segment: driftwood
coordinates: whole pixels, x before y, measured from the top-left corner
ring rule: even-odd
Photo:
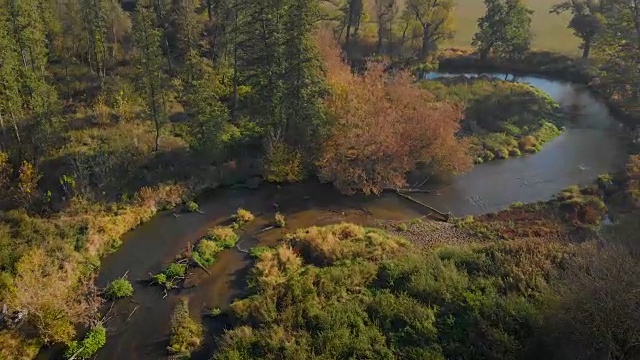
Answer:
[[[431,190],[427,190],[416,188],[411,188],[407,189],[398,189],[394,190],[397,192],[410,193],[433,193],[433,191]]]
[[[448,221],[450,217],[450,214],[444,213],[428,205],[423,203],[416,199],[399,191],[397,191],[398,196],[402,197],[417,204],[422,206],[428,209],[434,213],[440,216],[446,221]]]
[[[435,191],[431,190],[421,189],[420,187],[406,188],[393,188],[389,187],[391,188],[383,188],[383,191],[391,192],[395,192],[395,193],[399,192],[410,193],[432,193]]]
[[[275,226],[269,226],[267,227],[262,229],[256,232],[254,235],[257,235],[271,230],[277,227]]]
[[[133,314],[139,307],[139,305],[137,306],[133,309],[129,315],[126,320],[126,322],[128,322]]]
[[[195,263],[195,264],[209,275],[211,275],[211,272],[203,266],[197,262],[194,261],[193,263]]]

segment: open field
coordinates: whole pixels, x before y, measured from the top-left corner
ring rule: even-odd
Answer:
[[[574,36],[571,30],[566,27],[570,17],[568,13],[560,15],[549,14],[549,10],[551,6],[560,1],[556,0],[526,0],[530,8],[535,11],[532,23],[532,29],[534,33],[533,48],[556,51],[571,55],[579,54],[579,39]],[[455,47],[469,47],[474,33],[477,31],[477,19],[483,15],[485,10],[483,0],[458,0],[456,11],[456,23],[457,33],[455,38],[447,45]]]

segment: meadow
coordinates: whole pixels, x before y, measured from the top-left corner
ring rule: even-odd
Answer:
[[[534,34],[532,48],[536,49],[556,51],[569,55],[579,55],[579,39],[573,35],[572,31],[566,27],[570,19],[570,14],[566,14],[558,15],[549,13],[549,9],[560,0],[525,0],[529,7],[534,11],[532,23],[532,30]],[[450,47],[458,47],[465,48],[470,47],[473,36],[477,30],[477,19],[484,14],[485,9],[483,0],[458,0],[455,15],[455,24],[457,32],[454,39],[446,45]]]

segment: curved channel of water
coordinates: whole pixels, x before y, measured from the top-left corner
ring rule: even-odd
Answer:
[[[367,224],[376,219],[405,219],[424,215],[423,209],[392,194],[375,197],[342,197],[328,185],[308,183],[281,187],[265,186],[257,190],[221,190],[201,200],[201,208],[205,214],[187,214],[177,217],[163,213],[126,235],[119,251],[104,259],[98,281],[100,287],[128,272],[129,280],[147,279],[150,273],[159,271],[190,243],[194,243],[210,227],[223,221],[240,206],[258,214],[257,221],[243,231],[243,249],[257,244],[274,244],[284,230],[273,230],[256,237],[247,236],[272,221],[275,210],[273,204],[277,203],[280,211],[286,214],[288,229],[348,221]],[[590,183],[600,174],[619,169],[624,159],[624,149],[618,126],[604,105],[585,90],[571,84],[534,77],[516,79],[540,88],[565,107],[573,107],[576,119],[566,132],[548,144],[537,154],[485,163],[475,167],[468,173],[454,177],[450,185],[432,194],[414,194],[416,198],[436,208],[459,216],[485,213],[504,209],[514,202],[532,202],[546,200],[569,185]],[[198,269],[189,279],[190,288],[164,297],[159,289],[138,283],[134,283],[135,293],[133,299],[120,300],[111,312],[113,318],[107,322],[109,337],[107,344],[97,355],[97,359],[165,359],[171,311],[179,297],[189,297],[193,317],[212,307],[225,308],[242,290],[249,263],[248,255],[234,250],[227,250],[219,255],[217,262],[210,268],[211,276]]]

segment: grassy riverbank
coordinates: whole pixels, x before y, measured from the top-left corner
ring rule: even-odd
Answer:
[[[565,122],[564,115],[557,104],[546,94],[528,85],[481,77],[472,79],[460,76],[451,78],[442,78],[420,82],[421,86],[432,94],[440,101],[454,102],[463,108],[463,118],[459,135],[470,138],[472,143],[471,153],[476,163],[497,159],[505,159],[510,157],[539,151],[542,145],[559,135]]]
[[[599,70],[599,65],[596,60],[584,60],[556,52],[535,50],[528,52],[520,61],[512,62],[493,57],[482,61],[476,51],[469,49],[460,49],[452,48],[443,50],[438,56],[436,67],[441,71],[448,72],[488,72],[505,73],[519,75],[532,75],[546,77],[584,85],[605,103],[613,114],[621,121],[632,128],[637,128],[640,123],[639,113],[636,105],[633,104],[632,97],[622,89],[617,84],[606,79],[606,74]]]
[[[281,358],[294,354],[300,357],[418,359],[472,358],[477,359],[511,359],[562,358],[596,353],[633,359],[634,345],[628,346],[627,339],[640,336],[640,328],[636,322],[638,305],[634,298],[623,295],[640,289],[640,257],[630,249],[637,249],[637,211],[625,214],[616,225],[600,228],[600,222],[607,209],[604,201],[612,201],[610,212],[622,210],[617,195],[632,201],[637,170],[634,157],[626,173],[614,177],[602,176],[596,185],[583,188],[570,187],[548,202],[533,204],[515,204],[509,209],[497,213],[457,219],[449,225],[420,219],[403,222],[380,222],[383,230],[346,224],[300,229],[283,238],[280,245],[260,253],[249,280],[249,293],[232,304],[227,319],[230,329],[218,335],[219,348],[213,353],[213,359],[248,359]]]
[[[231,306],[232,328],[219,338],[221,348],[213,354],[213,359],[237,359],[282,358],[292,353],[304,358],[319,356],[334,358],[358,357],[375,358],[443,359],[456,357],[484,359],[511,358],[558,354],[575,344],[573,339],[548,331],[560,326],[553,323],[553,318],[567,303],[555,303],[555,296],[565,289],[565,279],[581,273],[580,263],[600,251],[591,240],[543,236],[534,238],[519,236],[457,245],[443,244],[423,249],[381,230],[366,229],[350,223],[300,230],[285,238],[283,244],[259,257],[250,280],[250,294]],[[562,339],[568,343],[558,348],[547,345]],[[483,222],[490,224],[493,220],[486,218]],[[580,315],[572,312],[568,317]]]

